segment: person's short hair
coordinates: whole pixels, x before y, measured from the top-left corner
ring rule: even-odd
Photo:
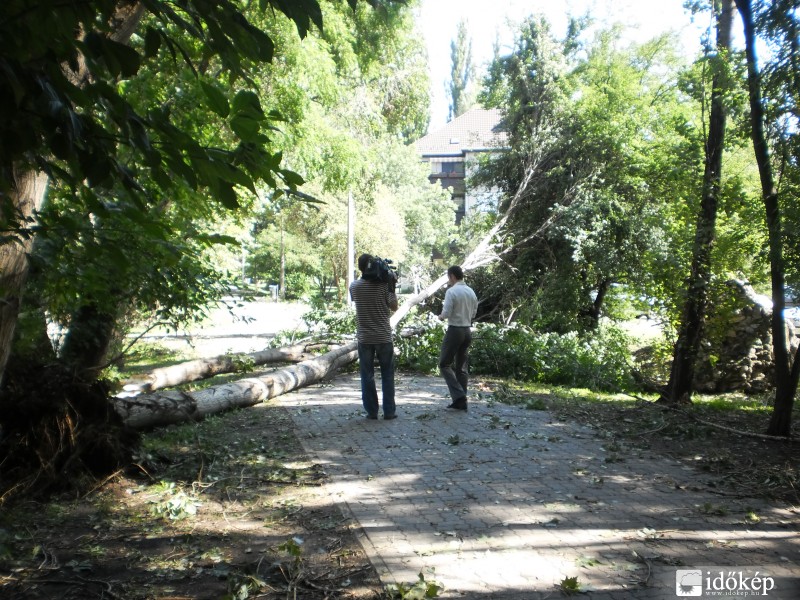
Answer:
[[[368,254],[361,254],[358,259],[358,266],[359,270],[363,273],[366,269],[369,263],[372,259],[372,256]]]
[[[448,268],[447,272],[448,276],[451,275],[458,280],[463,280],[464,275],[463,271],[461,267],[457,265],[453,265]]]

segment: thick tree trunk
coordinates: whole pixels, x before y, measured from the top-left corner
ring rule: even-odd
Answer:
[[[279,349],[268,349],[248,354],[222,355],[211,358],[205,358],[156,369],[148,373],[141,379],[128,382],[124,387],[124,391],[129,394],[146,393],[195,381],[209,378],[220,374],[236,372],[244,364],[256,366],[279,362],[298,363],[312,358],[305,345],[298,345]]]
[[[691,271],[687,284],[686,298],[678,336],[675,345],[669,382],[660,400],[669,404],[690,403],[695,370],[695,364],[702,336],[708,297],[708,287],[711,276],[711,253],[715,237],[715,226],[720,185],[726,121],[724,101],[725,90],[729,87],[726,81],[727,75],[722,64],[717,64],[712,81],[712,91],[709,133],[706,145],[703,190],[693,246],[693,255]],[[730,49],[733,8],[733,0],[723,0],[717,23],[717,40],[718,60],[727,62]]]
[[[193,392],[171,391],[129,398],[113,399],[114,407],[127,425],[135,429],[143,429],[201,419],[209,415],[236,408],[247,407],[319,381],[357,359],[357,343],[353,342],[321,356],[263,377],[245,379]]]
[[[105,360],[112,342],[116,323],[116,319],[93,304],[88,304],[79,308],[72,316],[60,355],[61,360],[87,381],[96,379],[97,374],[105,365]]]
[[[772,319],[773,351],[775,363],[775,379],[776,393],[773,414],[767,430],[767,435],[789,436],[791,432],[791,417],[798,381],[798,369],[796,364],[791,368],[786,336],[784,316],[785,302],[784,262],[782,248],[783,238],[778,193],[772,169],[764,126],[765,118],[755,46],[756,38],[751,0],[734,0],[743,22],[748,72],[748,82],[752,136],[756,161],[758,166],[768,229],[773,308]]]
[[[6,197],[0,197],[5,202],[6,198],[11,206],[1,208],[10,218],[17,222],[18,226],[12,228],[22,233],[9,240],[5,240],[0,245],[0,382],[10,355],[18,318],[23,290],[28,273],[28,254],[33,244],[33,236],[25,232],[30,225],[36,211],[40,209],[43,203],[47,188],[47,175],[33,170],[24,170],[18,174],[14,168],[14,185]]]
[[[32,236],[26,233],[32,217],[43,205],[48,181],[47,175],[26,165],[15,164],[2,167],[8,168],[12,179],[10,192],[0,195],[0,212],[4,213],[4,220],[10,218],[18,222],[20,226],[11,228],[23,234],[12,241],[0,244],[0,384],[2,384],[2,376],[10,356],[19,313],[22,294],[28,273],[28,256],[33,242]],[[127,43],[144,15],[144,5],[137,0],[120,0],[111,24],[113,31],[111,36],[116,42]],[[82,56],[78,56],[78,69],[64,64],[63,73],[67,79],[79,87],[87,83],[89,74]]]

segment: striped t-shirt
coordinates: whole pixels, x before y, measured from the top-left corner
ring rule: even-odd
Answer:
[[[390,317],[392,310],[389,304],[395,304],[397,300],[396,295],[388,290],[388,284],[379,281],[359,279],[352,282],[349,289],[351,299],[355,302],[357,321],[357,338],[359,342],[369,344],[380,344],[392,342],[392,331],[390,323]]]

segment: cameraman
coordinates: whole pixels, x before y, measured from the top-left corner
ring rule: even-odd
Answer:
[[[351,283],[349,291],[356,308],[358,351],[360,370],[362,401],[368,419],[377,419],[379,408],[374,369],[374,360],[377,356],[381,374],[384,420],[396,419],[394,375],[394,358],[390,315],[398,309],[398,302],[395,292],[395,281],[385,282],[375,278],[364,279],[364,274],[368,271],[373,272],[373,256],[363,253],[358,259],[358,267],[362,274],[361,278]]]

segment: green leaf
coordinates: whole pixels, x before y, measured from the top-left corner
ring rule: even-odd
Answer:
[[[216,114],[223,118],[227,118],[230,113],[230,106],[225,95],[220,89],[215,86],[201,81],[201,86],[206,96],[208,106]]]
[[[260,121],[248,115],[239,114],[230,119],[230,126],[234,133],[243,141],[252,142],[256,141],[260,131]]]
[[[141,64],[141,58],[136,50],[125,44],[106,38],[104,39],[103,48],[105,55],[106,62],[110,67],[109,57],[113,57],[114,60],[119,67],[119,72],[123,77],[129,78],[137,74]]]
[[[303,38],[307,35],[311,20],[320,30],[323,28],[322,13],[319,3],[315,0],[275,0],[280,10],[295,23],[301,38]]]
[[[232,105],[232,112],[235,114],[245,114],[254,118],[264,119],[264,113],[258,97],[254,92],[247,90],[243,90],[238,92],[234,98]]]
[[[221,234],[198,234],[193,238],[197,241],[205,242],[210,245],[215,244],[237,246],[241,246],[241,243],[234,237]]]
[[[215,185],[216,199],[227,208],[233,210],[239,208],[238,198],[232,184],[226,181],[219,179],[216,186]]]
[[[286,183],[291,186],[302,186],[305,182],[304,178],[300,175],[290,170],[284,169],[278,170],[278,172]]]

